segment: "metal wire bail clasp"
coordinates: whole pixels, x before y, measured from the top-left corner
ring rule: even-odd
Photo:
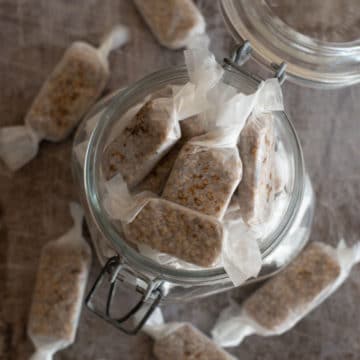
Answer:
[[[109,259],[101,271],[85,300],[86,306],[97,315],[110,323],[124,332],[132,335],[137,333],[142,327],[158,305],[162,297],[161,283],[156,285],[152,280],[144,275],[136,273],[129,267],[121,261],[119,257],[116,256]],[[114,305],[115,295],[117,287],[120,287],[119,283],[123,283],[125,287],[129,287],[129,277],[133,278],[133,284],[136,291],[141,294],[141,298],[126,314],[119,317],[112,316]],[[109,288],[107,293],[105,305],[99,306],[95,304],[96,298],[100,298],[99,295],[100,288],[104,281],[108,275]],[[132,325],[125,325],[132,320]]]
[[[261,79],[255,75],[247,72],[242,69],[242,65],[243,65],[250,59],[252,54],[252,49],[251,44],[247,39],[242,45],[238,45],[232,55],[231,59],[227,58],[224,59],[224,66],[228,67],[246,74],[258,82],[264,79]],[[274,70],[274,77],[277,78],[280,84],[283,84],[286,79],[286,68],[287,64],[283,61],[280,65],[273,63],[271,65],[271,69]]]

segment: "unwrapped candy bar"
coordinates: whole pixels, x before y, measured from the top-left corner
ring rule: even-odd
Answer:
[[[50,242],[42,249],[28,325],[28,333],[36,349],[36,353],[30,358],[34,360],[51,359],[54,353],[68,346],[74,342],[80,314],[85,287],[90,265],[91,257],[90,248],[81,235],[82,227],[82,211],[79,205],[71,204],[71,213],[74,220],[74,227],[59,239]]]

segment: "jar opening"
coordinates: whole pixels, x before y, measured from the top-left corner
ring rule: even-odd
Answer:
[[[217,279],[223,279],[228,277],[223,267],[192,269],[193,270],[177,269],[170,266],[160,264],[142,255],[135,250],[125,241],[117,223],[109,218],[103,205],[104,181],[101,166],[103,152],[114,127],[119,118],[130,108],[151,93],[166,85],[184,84],[188,79],[186,67],[178,67],[155,73],[141,80],[122,92],[116,95],[105,112],[91,136],[85,161],[84,177],[86,196],[90,211],[98,227],[104,236],[113,244],[115,249],[131,264],[142,270],[173,282],[185,282],[189,283],[213,281]],[[272,252],[286,235],[293,222],[302,200],[304,184],[304,173],[302,153],[294,128],[284,112],[275,113],[277,134],[283,141],[288,154],[288,162],[291,169],[291,175],[289,197],[281,217],[276,225],[260,242],[261,251],[264,258]],[[248,79],[242,74],[231,74],[232,86],[237,83],[239,89],[256,89],[253,79]]]

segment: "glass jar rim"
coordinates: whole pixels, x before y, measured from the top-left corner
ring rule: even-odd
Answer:
[[[100,176],[101,149],[105,142],[104,135],[105,130],[116,117],[117,110],[122,107],[127,109],[131,105],[131,98],[143,93],[144,97],[149,93],[147,89],[155,84],[158,87],[179,80],[188,80],[188,74],[185,65],[166,69],[153,73],[138,81],[123,91],[116,94],[103,114],[91,136],[85,158],[84,171],[84,185],[86,198],[91,215],[101,233],[110,241],[126,260],[130,264],[136,266],[140,271],[144,271],[157,276],[161,275],[161,280],[167,280],[173,283],[205,283],[210,281],[227,279],[228,276],[223,267],[195,270],[176,269],[166,265],[162,265],[136,251],[123,240],[122,236],[107,215],[101,200],[99,184],[98,180]],[[294,188],[288,208],[277,231],[269,242],[270,246],[262,253],[263,257],[272,252],[286,235],[291,227],[302,200],[304,189],[304,162],[300,143],[294,128],[285,113],[281,112],[280,116],[292,137],[295,156],[295,165]],[[248,77],[249,82],[253,84],[254,80]]]
[[[289,80],[298,84],[310,87],[331,89],[351,85],[360,82],[360,39],[342,43],[330,42],[312,38],[298,32],[289,26],[274,14],[266,2],[261,0],[220,0],[220,8],[229,31],[236,41],[249,41],[252,47],[254,59],[263,66],[272,69],[274,65],[279,65],[283,62],[287,63],[286,73]]]

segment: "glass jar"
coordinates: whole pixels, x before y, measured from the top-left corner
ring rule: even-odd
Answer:
[[[186,67],[177,67],[152,74],[123,90],[119,90],[96,105],[79,128],[75,138],[73,156],[73,168],[75,177],[81,193],[82,202],[86,212],[86,219],[100,262],[104,267],[88,296],[86,302],[89,308],[102,317],[127,333],[135,333],[143,324],[154,309],[160,303],[181,302],[217,293],[234,287],[223,267],[204,269],[178,269],[157,263],[139,253],[125,241],[118,224],[108,217],[103,205],[104,180],[101,170],[101,160],[104,148],[114,134],[114,128],[119,118],[130,108],[150,94],[166,85],[183,84],[189,80]],[[263,262],[262,270],[257,278],[248,280],[246,284],[263,280],[279,271],[296,257],[308,240],[314,211],[314,196],[310,181],[306,173],[300,144],[293,125],[284,112],[275,112],[276,132],[284,147],[286,155],[285,162],[291,172],[287,183],[288,195],[286,203],[274,225],[259,241]],[[224,80],[245,93],[253,93],[259,84],[259,79],[245,72],[234,61],[226,60]],[[117,288],[122,287],[134,290],[134,299],[138,295],[139,299],[128,313],[118,316],[113,315]],[[97,297],[105,283],[106,288],[105,302]],[[133,317],[135,324],[127,325]]]

